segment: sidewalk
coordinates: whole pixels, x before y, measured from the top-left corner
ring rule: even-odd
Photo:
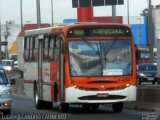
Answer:
[[[144,102],[141,101],[137,102],[139,101],[135,102],[126,102],[124,105],[125,108],[135,109],[138,110],[142,110],[156,112],[160,112],[160,102],[146,102],[142,101]]]

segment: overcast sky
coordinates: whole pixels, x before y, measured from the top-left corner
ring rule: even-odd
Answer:
[[[20,0],[0,0],[0,14],[2,23],[5,23],[6,20],[11,20],[15,21],[15,23],[19,24],[20,22]],[[59,23],[63,22],[63,19],[76,18],[77,16],[77,12],[76,8],[72,8],[72,0],[53,0],[54,14],[54,21],[55,23]],[[35,23],[36,21],[36,0],[22,0],[23,4],[23,23],[26,23],[26,21],[31,21],[31,23]],[[129,0],[130,4],[130,16],[139,16],[140,13],[146,8],[147,8],[148,0]],[[41,21],[44,23],[51,23],[51,0],[41,0]],[[111,7],[109,6],[105,6],[101,7],[95,7],[94,10],[94,16],[107,16],[111,15]],[[117,6],[117,13],[115,13],[119,16],[127,16],[127,10],[126,1],[128,0],[124,0],[124,5],[121,5]],[[152,4],[155,5],[156,5],[160,4],[160,0],[152,0]]]

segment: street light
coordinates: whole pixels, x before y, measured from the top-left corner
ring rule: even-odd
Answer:
[[[148,0],[148,8],[144,9],[140,15],[143,16],[147,16],[148,23],[147,21],[148,25],[147,23],[148,27],[147,26],[148,31],[148,35],[149,47],[150,56],[152,60],[154,56],[153,49],[153,39],[154,41],[153,34],[153,30],[154,32],[153,28],[152,15],[152,7],[151,0]]]
[[[38,0],[36,1],[37,7],[37,28],[41,28],[41,20],[40,7],[40,0]]]
[[[21,31],[23,28],[23,19],[22,6],[22,0],[20,0],[20,10],[21,22]]]
[[[129,0],[127,0],[127,12],[128,22],[128,26],[129,24]]]
[[[52,27],[54,23],[53,22],[53,0],[51,0],[51,9],[52,21]]]
[[[116,5],[112,5],[112,23],[116,23]]]
[[[149,48],[151,59],[153,59],[153,54],[154,56],[153,51],[153,39],[154,41],[153,36],[153,28],[152,15],[152,5],[151,0],[149,0],[148,5],[149,12],[148,13],[148,32],[149,44]]]

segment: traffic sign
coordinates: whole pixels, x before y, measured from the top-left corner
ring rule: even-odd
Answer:
[[[8,42],[6,41],[1,42],[1,45],[5,45],[4,46],[8,45]]]

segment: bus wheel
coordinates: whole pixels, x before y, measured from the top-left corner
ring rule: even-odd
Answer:
[[[43,101],[44,102],[43,105],[45,108],[46,109],[51,110],[53,107],[53,102]]]
[[[112,104],[113,112],[122,112],[123,107],[123,103],[114,103]]]
[[[37,88],[35,88],[34,95],[35,105],[36,109],[42,109],[43,107],[43,101],[39,99],[39,97]]]
[[[67,103],[60,103],[59,106],[59,110],[61,113],[65,113],[69,111],[69,104]]]

